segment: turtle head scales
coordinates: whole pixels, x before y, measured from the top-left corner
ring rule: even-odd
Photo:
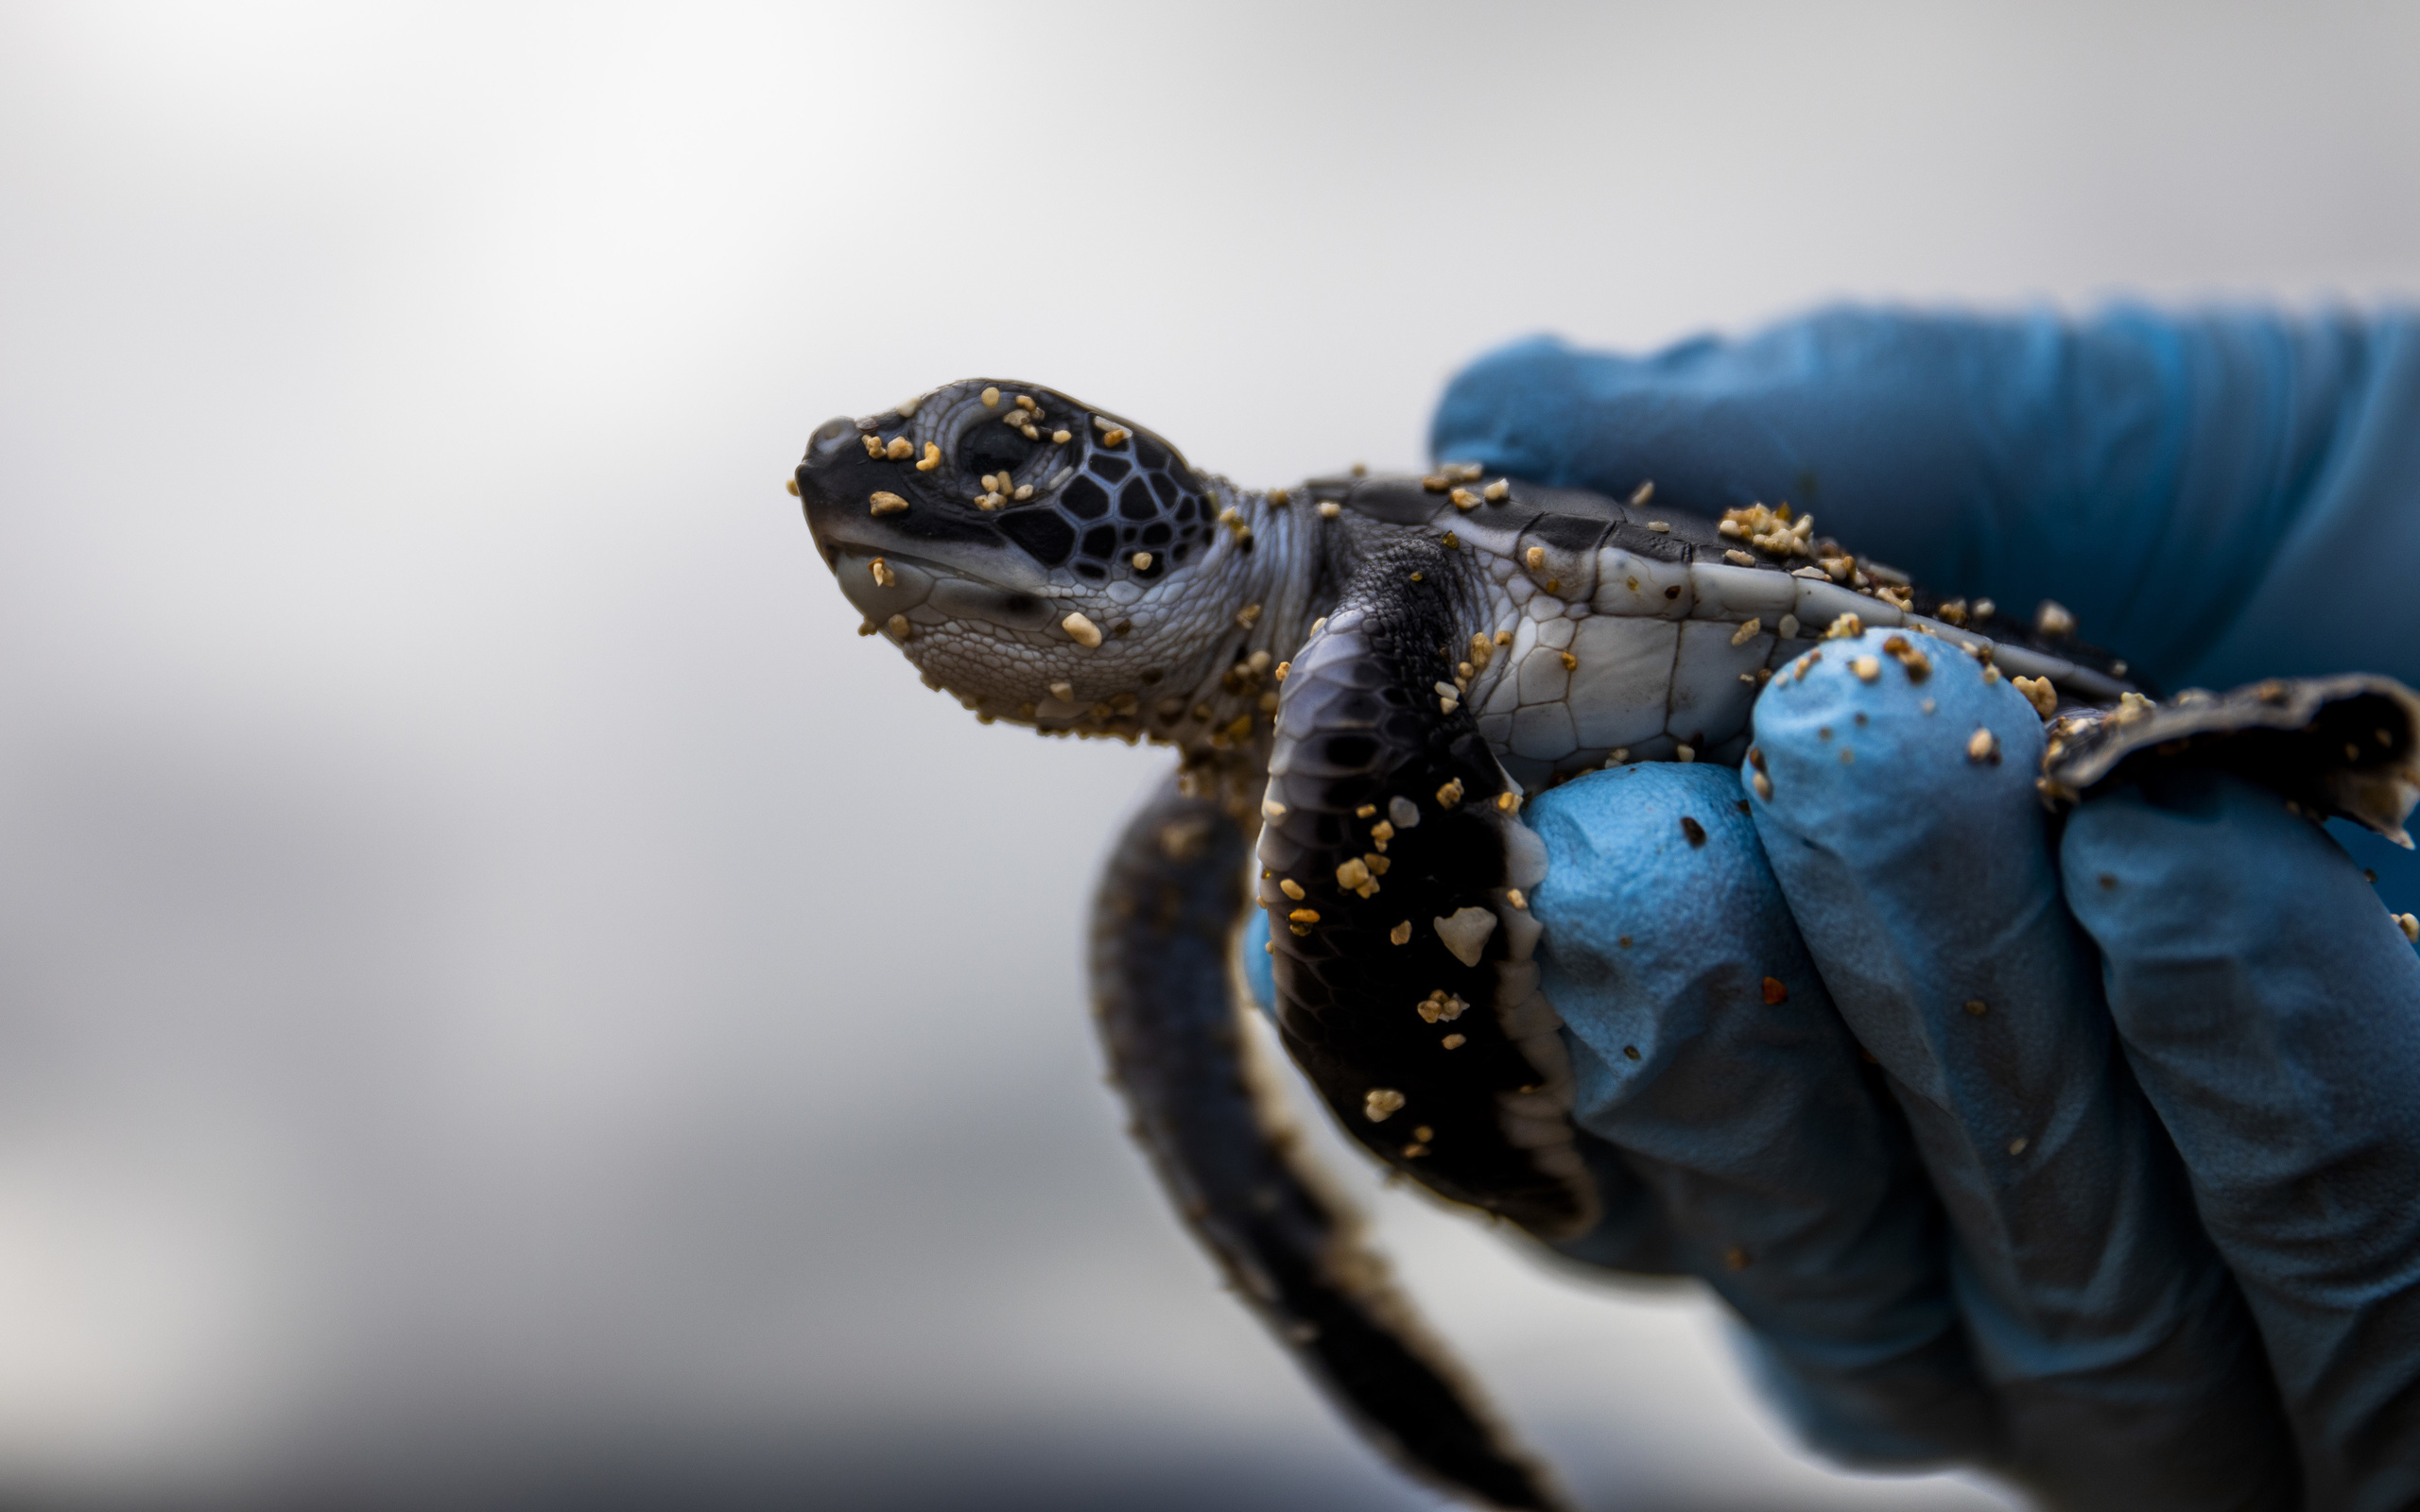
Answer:
[[[955,694],[981,717],[1025,724],[1047,733],[1151,740],[1180,747],[1189,772],[1230,768],[1235,797],[1245,801],[1275,716],[1273,663],[1302,639],[1309,607],[1299,521],[1259,493],[1194,469],[1174,446],[1134,423],[1039,385],[978,377],[942,387],[874,416],[831,421],[815,431],[794,479],[819,550],[872,633],[891,639],[932,684]]]

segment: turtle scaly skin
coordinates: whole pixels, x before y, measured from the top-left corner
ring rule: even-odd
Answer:
[[[1505,1218],[1549,1244],[1580,1239],[1599,1217],[1590,1167],[1613,1155],[1575,1123],[1559,1017],[1537,985],[1540,926],[1527,906],[1547,857],[1519,816],[1526,795],[1599,766],[1637,760],[1742,761],[1758,692],[1830,637],[1893,627],[1882,647],[1916,675],[1936,642],[1978,655],[2055,723],[2041,787],[2056,805],[2160,761],[2219,764],[2271,784],[2312,815],[2343,814],[2395,838],[2419,789],[2420,699],[2388,679],[2354,676],[2152,701],[2114,658],[2073,641],[2053,614],[2039,634],[1980,602],[1943,601],[1826,539],[1787,507],[1690,511],[1689,501],[1544,489],[1449,465],[1424,478],[1344,477],[1258,492],[1194,470],[1172,445],[1128,421],[1034,385],[975,378],[815,432],[793,481],[820,552],[867,623],[984,720],[1175,747],[1176,780],[1127,830],[1106,873],[1094,916],[1094,994],[1110,1057],[1143,1141],[1181,1212],[1270,1326],[1362,1428],[1408,1468],[1449,1490],[1506,1508],[1557,1505],[1544,1477],[1495,1427],[1312,1177],[1252,1086],[1225,963],[1249,899],[1270,914],[1281,1040],[1344,1128],[1376,1157],[1441,1195]]]

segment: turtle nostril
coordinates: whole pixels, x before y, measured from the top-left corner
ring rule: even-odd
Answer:
[[[845,445],[855,443],[858,429],[855,421],[847,417],[836,417],[818,427],[810,436],[804,459],[805,465],[814,466],[844,454]]]

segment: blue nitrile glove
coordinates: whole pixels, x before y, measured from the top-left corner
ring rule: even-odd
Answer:
[[[1868,1462],[1993,1461],[2065,1507],[2396,1507],[2420,1498],[2420,965],[2344,849],[2256,786],[2177,773],[2096,799],[2060,828],[2033,799],[2040,725],[2021,697],[1955,649],[1931,641],[1924,681],[1893,659],[1874,683],[1847,674],[1848,643],[1763,695],[1756,728],[1772,796],[1751,797],[1733,772],[1667,767],[1592,776],[1539,798],[1528,813],[1549,845],[1546,987],[1568,1023],[1585,1124],[1618,1146],[1663,1215],[1665,1253],[1715,1284],[1754,1332],[1769,1385],[1816,1444]],[[2297,321],[2269,315],[1990,321],[1849,312],[1632,361],[1533,342],[1484,359],[1452,385],[1433,432],[1436,454],[1518,476],[1624,493],[1648,477],[1679,507],[1792,501],[1832,534],[1946,593],[1989,595],[2020,613],[2047,595],[2165,687],[2360,668],[2420,682],[2420,599],[2400,582],[2420,561],[2420,325],[2406,317]],[[2391,856],[2394,906],[2420,902],[2420,868],[2361,835],[2361,861]]]

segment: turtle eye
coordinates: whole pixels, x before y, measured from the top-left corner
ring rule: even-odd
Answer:
[[[1041,444],[1025,437],[1020,431],[987,416],[991,423],[978,421],[968,426],[957,444],[956,464],[961,478],[973,479],[989,472],[1016,471],[1039,449]]]

